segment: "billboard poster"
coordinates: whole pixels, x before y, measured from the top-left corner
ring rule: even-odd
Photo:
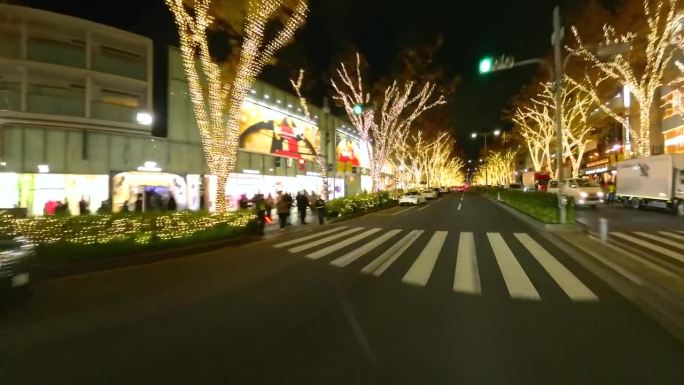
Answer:
[[[239,145],[241,149],[259,153],[271,154],[283,157],[312,160],[313,156],[302,139],[307,138],[315,148],[319,148],[320,137],[318,127],[314,124],[286,113],[247,100],[244,105],[239,127],[240,137]]]
[[[336,159],[338,165],[338,169],[341,168],[349,173],[352,167],[362,167],[367,168],[370,166],[370,162],[368,158],[368,153],[365,145],[363,145],[361,140],[339,131],[337,131]]]

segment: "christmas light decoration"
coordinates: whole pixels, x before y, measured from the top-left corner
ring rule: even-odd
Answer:
[[[23,236],[37,245],[45,245],[60,242],[83,245],[102,244],[131,240],[139,244],[146,244],[155,241],[164,241],[189,237],[195,234],[221,226],[226,226],[243,229],[255,220],[254,214],[248,212],[212,214],[182,212],[160,215],[118,215],[56,216],[16,219],[6,212],[0,212],[0,231],[11,236]]]
[[[490,151],[486,164],[480,166],[475,174],[474,178],[475,184],[484,185],[488,182],[490,185],[507,186],[515,181],[515,159],[519,150],[516,146],[515,148],[509,148],[504,151]]]
[[[602,110],[628,128],[629,124],[626,118],[604,104],[598,90],[598,85],[608,79],[630,86],[634,99],[639,103],[639,125],[637,129],[633,128],[635,141],[634,156],[647,156],[651,154],[650,119],[656,90],[662,85],[664,72],[671,62],[677,46],[672,44],[676,39],[680,29],[678,21],[681,17],[677,15],[678,0],[658,1],[653,9],[650,0],[644,0],[643,4],[647,33],[644,37],[646,42],[645,55],[645,65],[640,65],[638,60],[633,60],[628,54],[632,47],[639,39],[638,34],[631,32],[618,35],[613,27],[608,25],[604,26],[604,39],[598,50],[585,46],[576,27],[572,28],[578,48],[567,47],[571,53],[585,60],[602,73],[602,77],[596,82],[586,82],[593,85],[585,89],[594,99]]]
[[[563,134],[563,157],[571,161],[573,178],[579,177],[579,170],[590,135],[593,129],[590,120],[592,112],[597,108],[596,100],[590,92],[586,91],[592,87],[585,81],[577,81],[569,77],[565,77],[561,91],[562,120]],[[542,91],[534,98],[530,100],[531,106],[520,107],[515,111],[513,120],[525,140],[536,170],[543,171],[545,166],[555,174],[556,167],[551,167],[551,144],[555,142],[555,131],[554,120],[556,107],[555,102],[555,88],[554,83],[542,83]]]
[[[396,80],[385,89],[383,99],[379,113],[379,123],[376,119],[376,113],[373,108],[369,108],[371,98],[369,93],[364,92],[363,83],[360,67],[361,63],[360,56],[357,52],[355,80],[351,78],[343,62],[337,71],[340,82],[340,86],[332,79],[332,85],[337,94],[336,99],[342,102],[347,116],[357,130],[361,138],[367,145],[368,158],[370,159],[370,170],[372,182],[372,191],[377,192],[380,186],[382,169],[390,164],[396,152],[408,138],[410,126],[422,113],[438,105],[446,103],[443,95],[439,95],[436,99],[432,98],[436,86],[428,82],[418,91],[414,93],[415,82],[407,82],[400,86]],[[360,112],[357,106],[364,106]]]
[[[320,153],[320,148],[315,148],[311,142],[307,138],[303,138],[307,146],[312,153],[319,167],[320,173],[322,180],[322,195],[324,200],[328,202],[329,198],[328,177],[327,162],[326,157]],[[299,75],[296,81],[291,79],[290,81],[299,99],[300,104],[305,116],[309,121],[313,121],[308,107],[308,103],[305,97],[303,97],[301,90],[305,73],[303,69],[300,69]]]
[[[413,135],[400,152],[394,168],[400,184],[405,188],[412,188],[424,183],[429,187],[438,187],[460,185],[464,180],[463,170],[465,163],[453,154],[453,138],[447,132],[441,132],[432,140],[426,140],[421,131]]]
[[[206,32],[215,19],[209,15],[211,0],[193,0],[192,16],[186,8],[183,0],[164,0],[173,14],[180,38],[180,50],[195,115],[207,164],[212,174],[216,176],[218,196],[224,198],[229,173],[235,168],[239,139],[239,120],[246,96],[256,78],[277,51],[291,40],[296,30],[304,23],[309,8],[305,0],[300,0],[282,29],[268,42],[264,41],[265,30],[268,22],[283,4],[283,0],[252,0],[248,1],[244,31],[244,38],[236,71],[232,79],[225,79],[218,64],[212,61]],[[228,208],[226,199],[217,199],[216,206],[217,212],[226,212]]]

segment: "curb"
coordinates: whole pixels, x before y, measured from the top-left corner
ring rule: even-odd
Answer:
[[[398,205],[391,205],[393,206],[379,208],[375,208],[371,210],[342,217],[338,217],[327,220],[329,224],[334,224],[345,221],[362,217],[368,215],[398,207]]]
[[[259,241],[262,237],[253,235],[244,235],[238,237],[226,240],[222,240],[206,243],[196,246],[185,246],[177,248],[170,248],[149,252],[139,253],[106,259],[92,262],[82,263],[78,263],[57,267],[37,269],[31,273],[35,280],[49,280],[90,273],[126,267],[147,264],[167,260],[178,259],[231,246],[239,246]]]

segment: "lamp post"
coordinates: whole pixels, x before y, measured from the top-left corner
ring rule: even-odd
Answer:
[[[475,132],[471,134],[471,138],[476,139],[480,136],[484,138],[484,149],[485,155],[484,154],[485,177],[485,186],[488,186],[488,152],[487,139],[489,135],[494,135],[492,136],[498,137],[502,132],[498,129],[490,132]],[[482,162],[482,158],[480,161]]]

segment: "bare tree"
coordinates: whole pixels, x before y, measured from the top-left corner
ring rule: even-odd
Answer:
[[[378,115],[370,105],[371,101],[370,94],[364,91],[360,67],[361,61],[357,53],[356,71],[354,80],[349,74],[343,62],[337,72],[341,82],[339,86],[333,78],[332,83],[337,94],[336,99],[342,102],[348,117],[359,133],[362,140],[366,143],[370,165],[373,193],[379,190],[382,169],[389,164],[392,155],[408,137],[410,125],[424,112],[438,105],[446,103],[442,95],[435,99],[431,97],[437,87],[428,82],[421,89],[414,93],[415,82],[409,81],[400,86],[396,80],[385,89],[382,103]],[[376,120],[379,115],[379,121]]]
[[[587,81],[585,91],[589,92],[602,110],[625,126],[629,123],[626,119],[604,104],[597,85],[609,79],[630,87],[634,99],[639,103],[639,128],[634,131],[635,142],[634,155],[645,156],[651,155],[650,119],[656,91],[663,83],[663,73],[671,62],[676,48],[672,43],[677,31],[676,25],[678,0],[658,0],[654,8],[649,0],[643,0],[643,7],[647,33],[644,37],[634,32],[619,34],[611,25],[604,26],[604,36],[599,50],[584,44],[576,27],[572,28],[577,44],[577,48],[567,47],[571,53],[585,60],[601,73],[602,77],[594,83]],[[641,40],[645,41],[644,56],[641,61],[629,55],[634,45]]]
[[[206,162],[211,172],[217,179],[218,198],[216,204],[216,211],[221,212],[227,211],[228,207],[225,197],[225,192],[229,174],[235,166],[239,141],[239,119],[247,93],[258,75],[276,52],[291,40],[296,30],[304,23],[309,8],[305,0],[300,0],[280,31],[269,42],[264,39],[266,26],[271,18],[276,15],[282,4],[283,0],[255,0],[248,2],[243,33],[244,37],[237,66],[233,78],[228,78],[223,74],[220,66],[211,58],[207,36],[207,32],[214,20],[209,11],[211,0],[193,0],[192,12],[187,9],[182,0],[164,0],[173,14],[180,38],[180,50],[196,119],[199,129]]]

